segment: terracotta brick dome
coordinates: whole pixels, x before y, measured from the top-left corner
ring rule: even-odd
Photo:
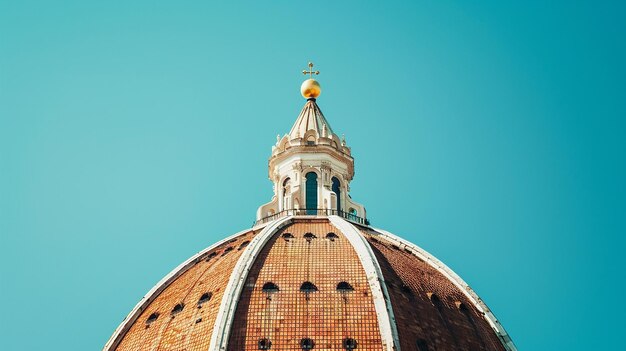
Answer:
[[[219,242],[186,261],[149,292],[120,326],[107,344],[104,350],[299,350],[312,348],[322,350],[512,350],[514,346],[498,322],[466,284],[444,265],[423,250],[384,231],[361,225],[337,216],[324,217],[290,216],[260,225]]]
[[[274,195],[270,202],[259,206],[253,227],[220,241],[192,257],[171,272],[142,299],[117,329],[103,348],[107,351],[145,351],[338,350],[430,351],[455,350],[516,350],[511,339],[488,308],[464,281],[441,262],[417,246],[383,230],[372,227],[367,219],[365,207],[351,198],[349,184],[354,175],[354,161],[346,141],[335,134],[313,98],[309,98],[290,133],[276,139],[269,162],[269,176],[274,185]]]

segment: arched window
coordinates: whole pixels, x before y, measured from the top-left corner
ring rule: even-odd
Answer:
[[[312,293],[318,291],[318,288],[312,283],[308,281],[307,281],[303,283],[300,288],[300,291],[304,293]]]
[[[315,344],[313,340],[309,338],[302,338],[300,342],[301,349],[305,350],[309,350],[313,349]]]
[[[339,283],[338,284],[336,288],[338,292],[349,292],[354,290],[354,288],[347,282],[343,281]]]
[[[317,205],[318,201],[317,197],[318,189],[317,174],[314,172],[310,172],[306,174],[306,215],[317,215]]]
[[[217,253],[215,252],[213,252],[209,254],[206,259],[207,262],[211,260],[213,258],[217,256]]]
[[[355,220],[358,214],[356,209],[352,208],[350,208],[349,211],[348,219]]]
[[[275,284],[272,282],[268,282],[264,284],[262,288],[262,291],[266,293],[274,293],[279,291],[279,287]]]
[[[184,304],[182,303],[178,303],[180,304],[175,305],[171,312],[172,317],[173,316],[181,312],[182,312],[183,308],[184,308]]]
[[[417,350],[420,351],[429,351],[429,349],[427,345],[426,340],[422,339],[418,339],[417,342]]]
[[[240,250],[246,247],[250,242],[251,241],[245,241],[241,243],[238,249],[239,250]]]
[[[336,208],[337,212],[342,210],[341,201],[341,195],[340,184],[339,180],[335,177],[334,177],[330,180],[332,180],[332,190],[336,195]]]
[[[272,344],[270,340],[265,338],[263,338],[258,341],[258,349],[261,350],[268,350],[270,349]]]
[[[198,301],[197,305],[199,309],[202,305],[203,304],[209,301],[212,297],[212,293],[208,292],[202,295]]]
[[[307,242],[311,242],[313,239],[317,238],[314,234],[309,232],[310,233],[305,233],[303,237],[304,237]]]
[[[234,249],[232,248],[234,247],[230,246],[226,248],[222,254],[222,256],[226,255],[227,254]]]
[[[333,241],[337,239],[338,239],[338,237],[335,233],[331,232],[327,234],[326,237],[328,239],[331,241]]]
[[[159,314],[158,312],[154,312],[147,318],[146,323],[147,324],[149,325],[150,324],[157,320],[158,316],[159,318]]]
[[[357,348],[357,342],[355,339],[351,338],[347,338],[343,339],[343,345],[344,349],[349,350],[353,350]]]
[[[401,290],[404,294],[409,295],[413,295],[413,293],[410,287],[407,285],[403,283],[401,286]]]
[[[435,294],[431,294],[430,299],[434,306],[435,305],[437,307],[441,307],[442,303],[439,297]]]
[[[288,196],[289,195],[291,186],[290,185],[290,179],[288,176],[283,182],[282,186],[283,206],[283,210],[291,209]]]

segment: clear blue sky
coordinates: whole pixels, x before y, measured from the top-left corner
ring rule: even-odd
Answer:
[[[494,311],[521,350],[603,350],[623,344],[625,305],[622,298],[625,239],[626,8],[620,2],[576,1],[416,1],[408,2],[320,1],[316,2],[104,1],[37,2],[0,0],[0,302],[0,333],[3,350],[98,350],[143,294],[181,261],[218,240],[251,225],[257,206],[271,199],[271,184],[267,178],[267,159],[277,133],[287,133],[304,103],[298,91],[308,60],[316,62],[323,91],[318,102],[336,132],[345,133],[356,160],[356,175],[351,196],[366,205],[372,223],[404,237],[432,252],[463,277]]]

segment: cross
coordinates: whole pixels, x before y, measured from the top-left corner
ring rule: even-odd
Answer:
[[[313,71],[312,69],[314,65],[312,62],[308,62],[309,70],[310,71],[304,70],[301,72],[305,75],[309,74],[311,77],[312,79],[313,74],[318,75],[319,75],[320,72],[318,71]]]

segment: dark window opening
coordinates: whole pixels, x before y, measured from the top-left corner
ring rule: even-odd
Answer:
[[[268,350],[270,349],[272,344],[270,340],[265,338],[263,338],[258,341],[258,349],[261,350]]]
[[[313,239],[317,238],[314,234],[310,233],[306,233],[304,236],[305,239],[309,242]]]
[[[239,250],[240,250],[247,246],[250,242],[251,241],[246,241],[242,242],[238,249]]]
[[[348,283],[344,281],[343,281],[339,283],[338,284],[336,288],[338,292],[349,292],[354,290],[354,288]]]
[[[391,247],[396,250],[400,250],[400,249],[397,245],[393,245],[392,243]]]
[[[420,351],[429,351],[429,349],[425,340],[423,339],[418,339],[417,342],[417,350]]]
[[[404,251],[409,254],[412,254],[413,253],[410,249],[406,248],[405,247]]]
[[[262,288],[262,291],[266,293],[274,293],[279,291],[279,287],[275,284],[272,282],[268,282],[264,284]]]
[[[302,284],[300,288],[300,291],[306,293],[312,293],[318,291],[318,288],[312,283],[308,281]]]
[[[147,317],[146,324],[150,324],[155,321],[156,321],[159,316],[159,313],[155,312],[154,312],[148,318]]]
[[[413,295],[413,293],[409,286],[405,284],[402,284],[401,287],[401,291],[404,293],[409,295]]]
[[[209,301],[212,297],[212,293],[208,292],[202,295],[198,301],[198,307],[201,307],[201,305]]]
[[[171,312],[172,317],[173,316],[179,313],[184,309],[184,304],[182,303],[178,303],[180,304],[175,305]]]
[[[202,318],[197,318],[199,319],[196,319],[195,323],[197,324],[201,322],[202,320]]]
[[[355,339],[351,338],[345,338],[343,341],[343,345],[344,349],[349,350],[353,350],[357,348],[357,342]]]
[[[431,294],[430,299],[434,306],[436,306],[438,309],[442,307],[442,302],[438,296],[438,295],[434,294]]]
[[[231,246],[229,247],[227,247],[222,254],[222,256],[226,255],[229,252],[233,250],[233,247]]]
[[[289,240],[294,238],[294,236],[290,233],[284,233],[283,235],[282,233],[282,238],[286,240],[286,241],[290,241]]]
[[[215,252],[213,252],[209,254],[206,259],[207,262],[211,260],[213,258],[217,256],[217,253]]]
[[[291,208],[292,206],[291,207],[289,196],[291,191],[290,186],[290,178],[288,177],[283,181],[282,188],[282,198],[283,210],[287,210]]]
[[[356,218],[358,214],[356,209],[352,208],[350,208],[348,212],[349,213],[348,218],[348,219],[352,219],[352,220],[356,219]]]
[[[318,201],[317,194],[318,196],[318,182],[317,178],[318,178],[317,174],[313,172],[310,172],[305,175],[306,181],[305,185],[306,207],[306,215],[317,215]]]
[[[313,349],[315,344],[313,340],[309,338],[302,338],[300,342],[301,349],[306,350],[308,350]]]
[[[342,210],[341,201],[341,195],[340,184],[339,180],[335,177],[334,177],[330,180],[332,180],[332,190],[336,195],[336,208],[337,212]]]
[[[334,233],[331,232],[327,234],[326,237],[328,239],[331,241],[335,241],[333,240],[338,239],[338,236]]]

